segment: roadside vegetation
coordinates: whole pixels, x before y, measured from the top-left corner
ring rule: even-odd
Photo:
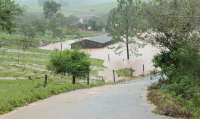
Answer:
[[[54,78],[50,78],[48,81],[47,87],[44,88],[44,79],[23,80],[0,80],[0,114],[4,114],[5,113],[13,110],[17,108],[18,107],[24,106],[35,101],[47,98],[47,97],[61,93],[79,89],[88,88],[90,88],[96,86],[102,85],[105,83],[101,81],[96,81],[94,84],[94,82],[89,85],[83,84],[78,83],[74,85],[65,78],[60,79],[57,77],[59,79]]]
[[[103,84],[103,81],[95,80],[89,81],[90,75],[98,75],[98,71],[102,70],[104,61],[91,58],[87,54],[77,51],[68,50],[70,51],[54,52],[38,49],[36,48],[54,42],[63,41],[69,39],[79,39],[86,36],[90,36],[102,31],[106,25],[103,21],[107,18],[102,16],[103,20],[98,17],[91,17],[84,20],[72,15],[67,17],[62,12],[62,5],[54,0],[45,0],[40,2],[41,14],[35,14],[27,12],[18,4],[12,0],[0,0],[0,114],[6,113],[16,108],[30,103],[59,93],[82,88],[87,88]],[[110,11],[107,26],[107,30],[117,42],[124,42],[128,61],[131,55],[136,53],[139,45],[141,44],[137,42],[136,36],[146,43],[150,43],[162,50],[153,60],[155,67],[161,69],[160,75],[162,77],[158,83],[149,88],[149,93],[148,97],[157,107],[156,112],[166,115],[176,117],[180,117],[190,119],[200,119],[200,113],[200,48],[200,0],[151,0],[147,1],[135,0],[118,0],[117,7]],[[121,69],[116,72],[120,76],[132,76],[132,71],[129,69]],[[121,49],[120,45],[117,49]]]
[[[98,59],[91,59],[87,54],[77,51],[72,51],[56,52],[38,49],[38,47],[52,43],[57,42],[81,38],[91,36],[98,34],[101,29],[101,26],[97,26],[95,21],[87,24],[78,24],[79,18],[72,16],[66,17],[60,12],[62,5],[54,1],[45,1],[40,8],[43,8],[43,15],[36,16],[32,13],[28,13],[18,4],[12,0],[0,0],[0,115],[11,111],[17,108],[53,95],[78,89],[89,88],[96,86],[103,85],[104,81],[94,78],[98,75],[98,71],[103,68],[103,61]],[[63,60],[60,56],[64,57],[64,62],[60,62],[60,67],[62,64],[64,68],[60,73],[60,70],[54,70],[57,65],[57,60]],[[91,30],[86,29],[91,23],[94,23]],[[91,78],[89,84],[86,77],[90,73]],[[74,76],[76,77],[76,84],[71,82]],[[80,69],[83,73],[79,73]],[[66,65],[63,63],[69,63]],[[67,67],[67,72],[65,72]]]
[[[76,78],[78,77],[82,77],[87,79],[89,85],[90,75],[90,70],[91,62],[89,56],[83,52],[81,52],[77,50],[66,50],[64,51],[56,51],[53,53],[52,53],[49,65],[48,66],[49,70],[50,70],[58,74],[62,74],[65,75],[67,74],[72,76],[72,83],[75,84],[76,82]]]
[[[185,0],[174,0],[172,1],[152,1],[151,5],[146,4],[151,9],[147,11],[151,14],[147,19],[152,26],[152,28],[157,29],[157,34],[155,37],[154,43],[158,44],[162,49],[161,53],[154,58],[154,63],[156,67],[161,68],[161,73],[162,77],[160,82],[157,85],[155,89],[150,90],[149,98],[158,106],[158,110],[163,114],[175,117],[189,118],[194,119],[200,119],[200,94],[199,96],[200,88],[200,83],[199,85],[200,77],[199,73],[200,71],[200,60],[199,48],[200,44],[199,39],[200,39],[199,32],[200,25],[199,18],[200,13],[199,11],[200,1],[192,0],[189,1]]]
[[[58,74],[48,71],[47,67],[46,67],[49,63],[51,53],[50,51],[35,49],[21,50],[6,48],[1,48],[0,51],[0,108],[0,114],[2,114],[13,110],[17,107],[23,106],[32,102],[49,97],[49,96],[77,89],[88,88],[96,86],[103,85],[104,81],[92,78],[89,85],[87,85],[87,80],[84,78],[78,78],[75,85],[71,84],[72,77],[67,75]],[[98,72],[99,67],[103,67],[103,61],[95,59],[90,59],[92,63],[91,64],[91,72]],[[45,74],[48,78],[47,86],[44,88],[45,82]],[[95,77],[98,74],[94,74],[90,74]]]
[[[116,72],[118,76],[118,77],[129,78],[133,78],[134,76],[134,70],[130,68],[123,68],[125,69],[120,69],[116,71]]]
[[[196,119],[200,118],[200,76],[199,74],[200,70],[200,30],[200,24],[199,20],[200,16],[200,1],[196,0],[149,0],[148,2],[137,0],[118,0],[118,6],[111,11],[108,23],[108,30],[115,39],[125,42],[126,46],[127,57],[129,60],[129,50],[133,47],[129,47],[131,43],[136,43],[134,37],[132,40],[131,38],[136,35],[145,42],[150,43],[159,48],[162,51],[153,60],[155,67],[161,69],[161,81],[150,88],[149,98],[157,107],[157,112],[169,116]]]

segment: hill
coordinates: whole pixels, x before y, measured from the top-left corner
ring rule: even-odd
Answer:
[[[56,0],[58,3],[62,4],[62,12],[66,15],[74,15],[78,16],[89,15],[87,14],[92,15],[99,16],[107,14],[115,5],[115,0],[67,0],[69,1],[63,0]],[[42,4],[41,6],[43,0],[17,0],[17,1],[20,5],[24,7],[24,9],[28,12],[37,13],[41,13],[42,11]]]

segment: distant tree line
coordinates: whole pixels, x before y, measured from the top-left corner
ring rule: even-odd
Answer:
[[[22,12],[22,10],[19,5],[14,2],[16,1],[10,0],[0,0],[0,30],[6,31],[10,33],[13,31],[13,26],[14,28],[15,24],[13,20],[13,18],[14,20],[16,16],[21,14]]]
[[[43,12],[43,14],[36,13],[34,12],[35,11],[31,12],[26,11],[26,8],[24,8],[12,0],[0,0],[0,30],[3,32],[15,33],[23,35],[25,37],[31,41],[30,39],[33,39],[38,36],[50,36],[53,38],[63,39],[67,35],[79,35],[79,32],[84,31],[90,30],[93,31],[101,31],[105,25],[103,24],[106,24],[99,20],[99,18],[93,17],[90,18],[82,23],[80,21],[80,17],[71,15],[66,17],[62,11],[62,6],[63,4],[67,4],[67,2],[62,0],[57,1],[53,0],[42,0],[38,1]]]

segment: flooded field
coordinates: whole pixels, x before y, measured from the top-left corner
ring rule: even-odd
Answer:
[[[113,78],[113,72],[112,74],[113,69],[115,70],[125,68],[132,68],[135,70],[135,74],[136,76],[141,75],[144,73],[145,73],[146,74],[155,69],[154,68],[152,61],[152,60],[155,55],[159,53],[159,49],[151,45],[145,45],[144,47],[139,49],[138,51],[139,51],[140,56],[134,56],[129,59],[131,60],[127,60],[126,57],[126,52],[122,53],[124,54],[117,55],[114,51],[114,50],[107,47],[103,48],[95,49],[86,49],[82,50],[89,54],[92,58],[95,58],[104,60],[105,70],[102,72],[100,72],[100,76],[101,75],[107,80],[112,80]],[[72,47],[69,45],[77,40],[70,40],[72,41],[68,41],[60,43],[51,44],[47,46],[41,47],[41,49],[52,50],[58,49],[59,50],[61,49],[61,45],[63,50],[65,49],[69,49]],[[144,71],[143,73],[143,65],[144,67]],[[117,45],[119,44],[114,44]]]

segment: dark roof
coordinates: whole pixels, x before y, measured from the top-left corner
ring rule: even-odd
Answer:
[[[101,35],[93,37],[91,37],[83,40],[95,41],[94,42],[102,43],[106,43],[112,41],[112,37],[109,36],[105,34],[106,35]]]

